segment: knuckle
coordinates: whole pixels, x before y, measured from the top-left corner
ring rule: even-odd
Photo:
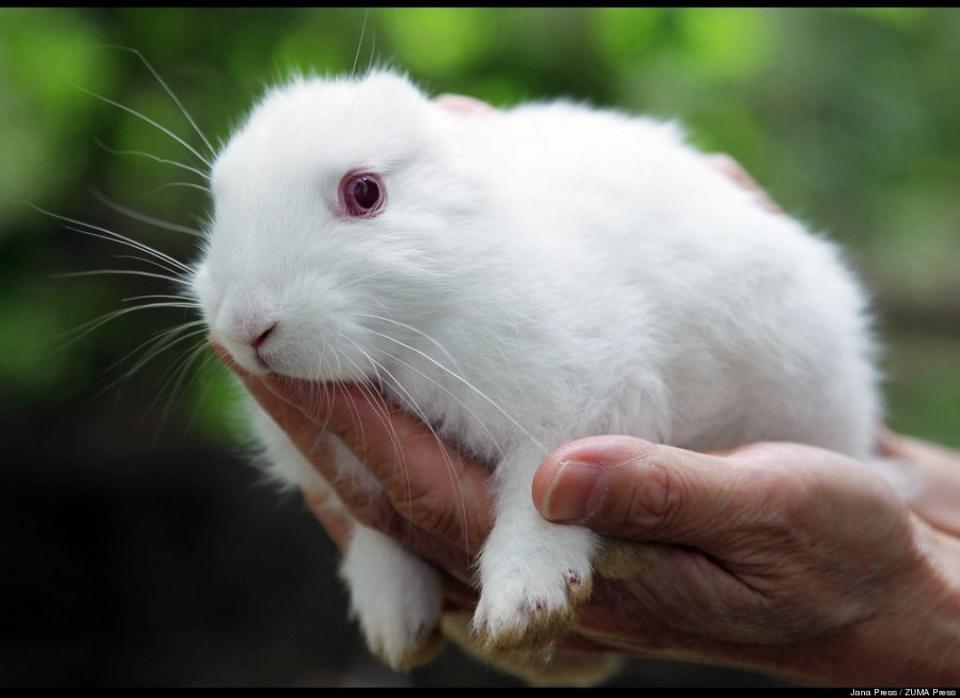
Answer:
[[[758,490],[757,505],[750,521],[750,534],[756,545],[761,543],[766,547],[776,546],[782,555],[796,552],[796,547],[803,544],[810,530],[817,528],[820,514],[824,509],[825,502],[822,483],[806,474],[794,473],[789,479],[775,476],[769,477]]]
[[[675,517],[681,500],[681,489],[675,475],[670,469],[655,461],[646,460],[639,465],[640,471],[636,486],[631,489],[626,515],[628,520],[645,528],[654,529],[669,525]]]
[[[771,509],[779,512],[783,521],[788,524],[795,523],[805,523],[809,521],[812,512],[816,511],[824,498],[823,484],[815,474],[806,472],[796,474],[789,488],[783,486],[773,495],[777,501],[777,506]]]

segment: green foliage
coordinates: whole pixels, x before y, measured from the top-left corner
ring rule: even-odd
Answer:
[[[176,311],[134,312],[56,353],[60,333],[119,306],[124,296],[170,292],[160,281],[117,275],[53,280],[51,274],[101,268],[137,267],[114,245],[72,233],[27,206],[28,202],[122,232],[188,261],[195,253],[192,239],[129,220],[101,205],[88,190],[95,188],[125,205],[183,225],[196,226],[208,212],[204,194],[169,182],[200,182],[190,172],[140,156],[110,154],[94,143],[198,166],[197,159],[157,128],[82,91],[95,92],[149,116],[202,152],[203,144],[136,55],[110,47],[115,43],[140,50],[161,73],[215,144],[224,140],[265,86],[298,71],[332,73],[386,63],[403,68],[429,90],[471,94],[499,105],[563,95],[680,120],[700,147],[732,154],[790,211],[843,242],[873,288],[889,334],[893,425],[956,444],[960,414],[960,339],[950,323],[960,319],[960,98],[954,66],[960,65],[960,11],[953,9],[544,9],[434,8],[334,9],[0,9],[0,385],[0,411],[90,395],[118,374],[104,371],[152,333],[187,318]],[[192,383],[173,409],[211,438],[227,438],[229,385],[222,376]],[[169,365],[162,356],[129,381],[127,388],[148,402]],[[925,321],[940,334],[936,342],[916,334]],[[170,350],[168,361],[189,343]]]

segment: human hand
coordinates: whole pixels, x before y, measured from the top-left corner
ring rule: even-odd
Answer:
[[[611,651],[750,667],[778,675],[816,683],[947,682],[960,680],[960,541],[933,530],[910,511],[884,481],[859,462],[825,450],[794,444],[756,444],[720,454],[699,454],[617,435],[578,440],[552,453],[538,471],[533,487],[534,500],[545,519],[588,527],[601,534],[645,544],[622,549],[600,566],[600,573],[624,578],[597,583],[591,601],[581,609],[576,632]]]
[[[701,454],[610,435],[577,441],[554,452],[541,467],[533,486],[534,501],[546,519],[588,526],[610,537],[646,543],[632,548],[617,547],[600,566],[603,573],[625,579],[597,579],[592,599],[581,609],[576,630],[560,644],[563,649],[602,651],[746,666],[806,681],[947,680],[958,658],[944,659],[944,652],[960,652],[960,639],[948,624],[960,621],[960,600],[948,570],[960,568],[960,543],[926,526],[865,465],[831,452],[793,444],[759,444],[719,454]],[[471,563],[490,528],[486,469],[436,442],[428,428],[370,393],[339,385],[323,398],[306,384],[274,376],[254,377],[236,368],[249,390],[330,482],[357,519],[391,535],[447,573],[446,609],[471,610],[477,599],[471,581]],[[350,447],[385,487],[382,496],[360,497],[336,477],[329,455],[313,448],[324,429],[332,431]],[[349,525],[307,492],[312,509],[334,538],[343,544]],[[590,497],[589,474],[601,477],[599,493]],[[579,498],[593,513],[569,514]],[[448,462],[456,469],[457,481],[451,480]],[[571,460],[587,465],[570,468]]]

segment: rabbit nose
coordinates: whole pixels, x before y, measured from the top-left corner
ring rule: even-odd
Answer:
[[[257,362],[261,368],[269,369],[271,367],[261,352],[263,346],[277,327],[277,323],[274,322],[261,332],[254,332],[249,342]]]
[[[273,333],[277,326],[275,321],[264,330],[258,333],[254,333],[250,343],[257,361],[263,368],[268,368],[269,365],[261,351],[266,342]]]
[[[274,322],[268,327],[260,333],[255,335],[250,344],[256,353],[259,353],[260,348],[274,331],[278,323]]]

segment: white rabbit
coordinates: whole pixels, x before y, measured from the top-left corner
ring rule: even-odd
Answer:
[[[615,432],[701,451],[765,439],[804,442],[867,459],[881,413],[865,295],[833,245],[786,216],[766,210],[754,196],[709,164],[673,124],[566,102],[525,105],[480,117],[437,106],[404,76],[377,70],[359,78],[298,78],[267,93],[217,157],[211,176],[215,213],[193,283],[213,335],[247,371],[322,381],[376,379],[393,400],[435,426],[442,437],[494,467],[495,523],[479,562],[481,593],[472,628],[486,651],[537,646],[564,631],[591,590],[592,562],[601,541],[587,529],[549,524],[533,508],[530,481],[548,451],[578,437]],[[341,569],[369,646],[394,667],[409,667],[433,641],[440,614],[439,580],[433,569],[378,532],[357,525]],[[277,477],[310,490],[327,487],[273,421],[255,408],[255,425]],[[378,487],[354,457],[332,437],[341,468],[360,487]]]

